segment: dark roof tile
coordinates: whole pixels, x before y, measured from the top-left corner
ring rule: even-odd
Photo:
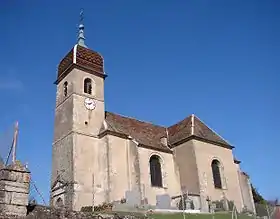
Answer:
[[[188,116],[188,117],[172,126],[168,127],[168,131],[169,141],[172,145],[173,144],[177,142],[179,142],[190,136],[191,136],[191,128],[192,124],[191,120],[191,116]]]
[[[194,135],[201,138],[208,140],[225,145],[231,146],[230,145],[230,144],[226,141],[219,135],[216,132],[211,129],[199,119],[195,116],[194,117]]]
[[[167,149],[169,148],[161,143],[161,137],[166,137],[166,128],[161,126],[155,125],[151,123],[140,121],[133,118],[126,117],[116,114],[110,112],[106,112],[105,117],[108,128],[109,131],[116,132],[120,134],[124,134],[133,138],[139,143],[147,146],[154,147],[160,149]]]
[[[188,117],[174,125],[167,128],[162,126],[155,125],[151,123],[140,121],[136,119],[123,116],[106,111],[105,118],[107,125],[107,131],[124,135],[128,137],[129,135],[133,138],[139,143],[146,146],[153,147],[156,149],[165,149],[169,150],[169,148],[161,143],[161,137],[168,137],[169,144],[177,146],[181,142],[192,137],[196,137],[202,140],[210,141],[219,145],[224,146],[231,148],[232,146],[216,133],[208,127],[199,119],[196,116],[192,115]],[[105,127],[101,128],[101,132],[105,132]]]
[[[231,147],[231,145],[224,140],[224,139],[211,129],[197,117],[194,115],[190,115],[192,116],[189,116],[183,120],[172,126],[168,127],[169,139],[170,143],[176,145],[181,142],[190,137],[194,136],[200,139],[206,140],[211,142]]]

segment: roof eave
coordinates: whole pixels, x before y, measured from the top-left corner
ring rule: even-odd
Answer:
[[[54,83],[56,85],[62,80],[64,79],[62,78],[66,78],[64,77],[75,68],[79,69],[80,70],[84,71],[88,73],[102,78],[105,79],[108,75],[103,72],[103,73],[97,71],[88,67],[84,66],[80,65],[82,64],[71,63],[65,70],[65,71],[60,74],[60,75]]]
[[[228,144],[224,144],[220,142],[210,140],[205,138],[201,138],[201,137],[194,135],[190,135],[192,136],[189,136],[178,141],[174,143],[172,143],[173,148],[190,140],[196,140],[201,141],[206,143],[210,143],[218,146],[226,148],[231,150],[235,148],[234,146]]]
[[[242,174],[246,176],[248,178],[250,178],[249,174],[247,174],[247,173],[243,171]]]
[[[234,163],[236,164],[240,164],[242,162],[240,160],[234,159]]]
[[[98,137],[101,138],[108,134],[118,137],[126,139],[129,139],[129,136],[126,134],[117,132],[110,130],[105,130],[98,134]]]
[[[172,154],[174,152],[170,149],[168,148],[164,149],[166,148],[160,148],[147,145],[139,143],[139,147],[146,148],[146,149],[150,149],[158,151]]]
[[[110,130],[105,130],[100,133],[99,133],[98,137],[101,138],[107,135],[108,134],[118,137],[125,139],[130,139],[131,141],[131,137],[129,135],[125,134]],[[160,148],[149,145],[141,144],[143,143],[138,143],[138,146],[143,148],[155,150],[162,152],[168,153],[172,153],[174,152],[170,149],[168,148],[164,149],[166,148]]]

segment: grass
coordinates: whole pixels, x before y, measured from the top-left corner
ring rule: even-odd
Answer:
[[[232,219],[232,214],[230,213],[225,212],[225,213],[205,214],[185,214],[185,219]],[[147,214],[149,219],[184,219],[183,213],[149,213]],[[106,211],[104,212],[94,212],[94,214],[107,214],[111,215],[116,213],[119,216],[129,216],[127,215],[133,216],[137,216],[141,218],[144,216],[144,212],[122,212]],[[252,217],[245,215],[238,215],[237,219],[253,219]]]
[[[230,219],[232,218],[231,214],[225,213],[218,213],[214,214],[185,214],[185,218],[188,219]],[[154,219],[182,219],[184,218],[182,213],[178,214],[177,213],[175,214],[151,214],[149,218]],[[238,219],[251,219],[253,218],[245,215],[240,215],[239,214]]]

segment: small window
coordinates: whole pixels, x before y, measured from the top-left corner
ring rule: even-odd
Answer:
[[[90,78],[86,78],[84,81],[84,93],[91,94],[92,94],[92,80]]]
[[[63,201],[62,198],[59,197],[56,201],[56,207],[58,208],[62,208],[64,204],[63,205]]]
[[[66,97],[68,92],[68,83],[69,82],[65,81],[63,87],[64,96]]]
[[[160,160],[159,156],[154,155],[152,156],[151,157],[149,163],[150,163],[150,167],[151,181],[151,185],[155,187],[163,187],[162,178],[162,173]]]
[[[216,160],[213,160],[211,165],[213,177],[214,185],[215,189],[216,188],[222,189],[221,171],[221,165],[219,161],[215,159]]]

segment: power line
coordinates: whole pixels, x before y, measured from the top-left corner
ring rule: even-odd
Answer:
[[[30,178],[30,181],[31,183],[34,187],[36,191],[42,200],[45,206],[46,205],[47,205],[44,199],[42,194],[41,194],[34,181]]]
[[[13,150],[14,140],[13,138],[12,145],[13,146],[11,146],[6,160],[5,165],[6,167],[8,164],[8,162],[11,154]]]

